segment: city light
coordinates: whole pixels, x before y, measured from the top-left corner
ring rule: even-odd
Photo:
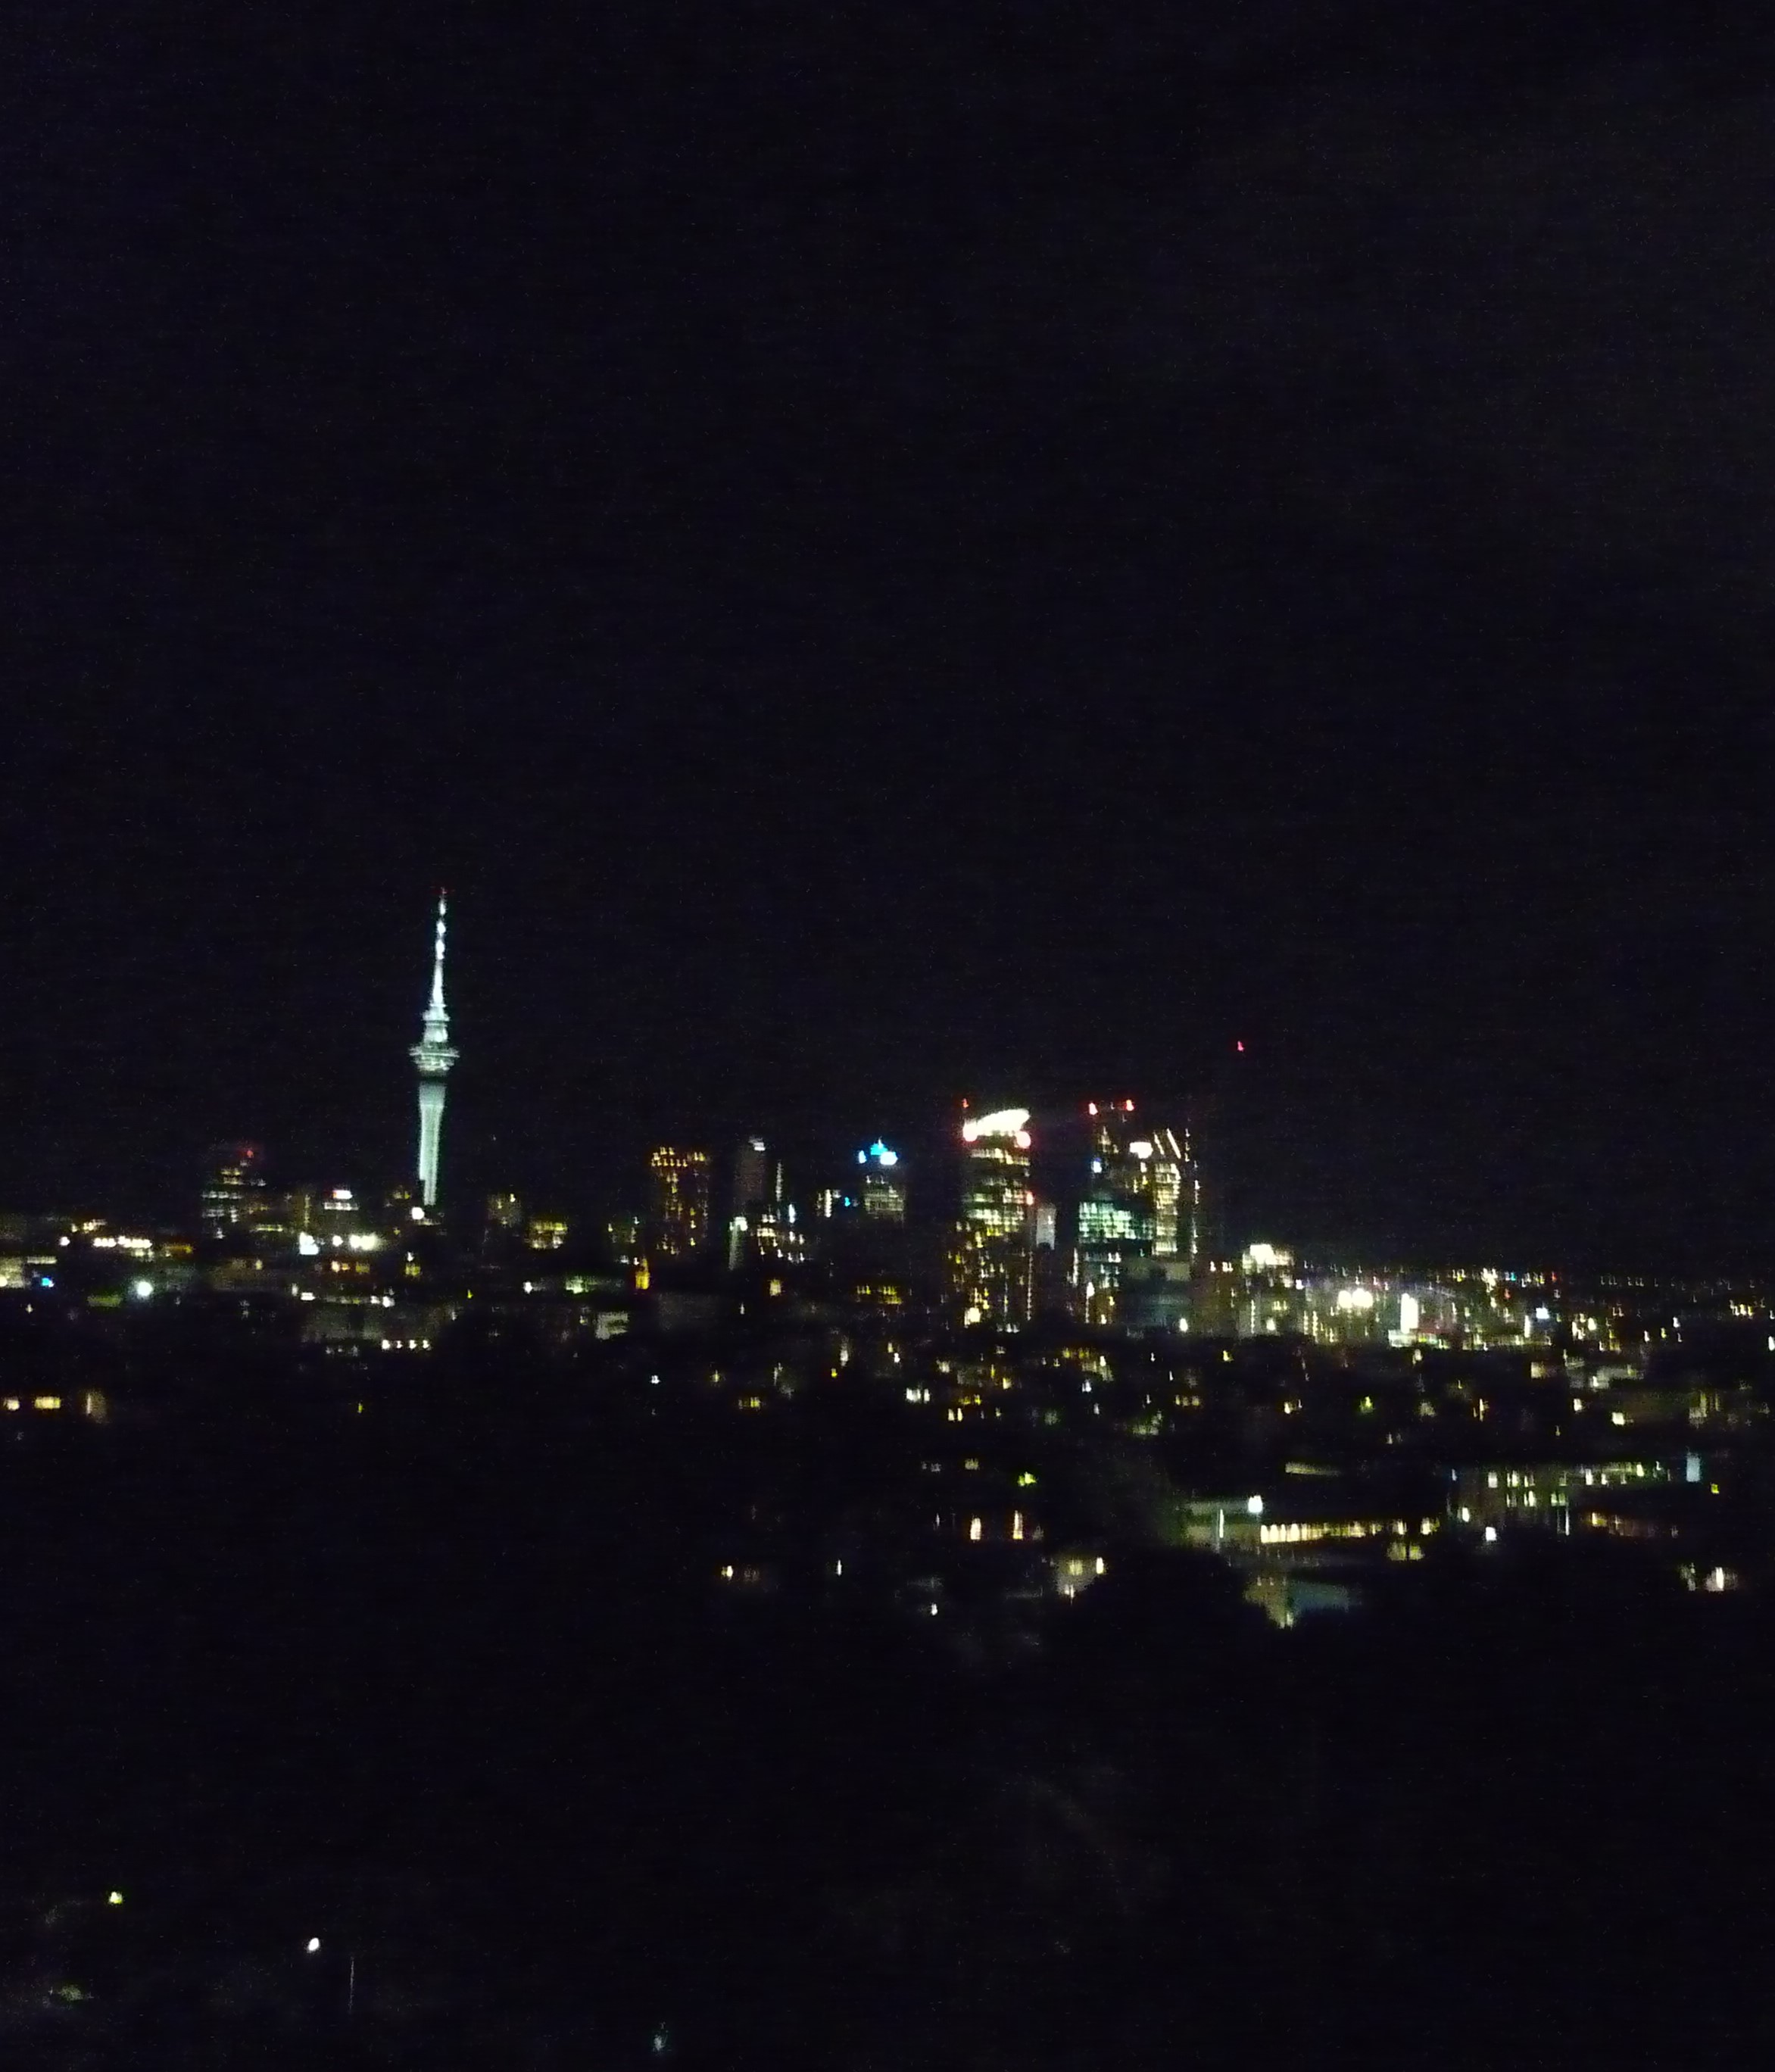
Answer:
[[[1029,1140],[1026,1127],[1030,1119],[1030,1112],[1026,1108],[1015,1108],[994,1112],[964,1123],[961,1133],[965,1141],[971,1143],[984,1139],[1005,1138],[1013,1140],[1027,1149]]]

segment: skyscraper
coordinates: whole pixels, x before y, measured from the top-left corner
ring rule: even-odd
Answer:
[[[806,1256],[806,1232],[801,1227],[797,1207],[788,1197],[783,1162],[772,1157],[764,1138],[754,1136],[739,1147],[734,1157],[732,1207],[726,1224],[725,1257],[729,1269],[737,1271],[750,1260],[783,1264],[802,1260]]]
[[[861,1176],[855,1190],[828,1188],[816,1240],[831,1290],[849,1308],[881,1316],[904,1316],[913,1302],[917,1277],[918,1246],[908,1224],[907,1171],[899,1153],[879,1138],[855,1154]]]
[[[966,1120],[962,1126],[964,1165],[959,1215],[953,1233],[950,1256],[949,1293],[951,1309],[963,1324],[985,1323],[1003,1329],[1018,1329],[1030,1319],[1033,1300],[1034,1197],[1032,1187],[1029,1110],[1013,1108]]]
[[[1153,1254],[1157,1258],[1196,1260],[1202,1244],[1200,1175],[1189,1133],[1160,1125],[1131,1141],[1130,1149],[1143,1161],[1154,1219]]]
[[[776,1168],[777,1186],[773,1189],[773,1166],[765,1138],[754,1134],[738,1146],[733,1160],[733,1182],[726,1235],[726,1261],[730,1270],[736,1270],[757,1251],[756,1234],[772,1207],[775,1194],[780,1194],[780,1167]]]
[[[753,1219],[773,1198],[771,1162],[765,1139],[753,1135],[739,1147],[734,1156],[732,1211],[735,1215]]]
[[[708,1152],[661,1145],[649,1157],[651,1192],[647,1236],[650,1245],[664,1258],[687,1258],[702,1252],[709,1237],[710,1209],[710,1158]]]
[[[1165,1127],[1136,1128],[1132,1101],[1088,1104],[1092,1130],[1090,1175],[1079,1206],[1071,1276],[1076,1313],[1090,1323],[1107,1324],[1118,1321],[1120,1291],[1130,1262],[1136,1260],[1194,1260],[1198,1245],[1199,1188],[1187,1137]]]
[[[860,1211],[865,1218],[896,1226],[905,1223],[907,1210],[907,1191],[898,1154],[879,1138],[857,1154],[857,1162],[862,1170],[859,1195]]]
[[[421,1201],[428,1211],[435,1206],[438,1194],[440,1144],[447,1074],[460,1054],[450,1046],[448,1015],[445,1002],[444,977],[447,896],[440,891],[435,923],[433,969],[430,996],[423,1017],[421,1040],[409,1051],[418,1074],[419,1129],[417,1170]]]
[[[242,1143],[217,1146],[209,1156],[202,1191],[201,1218],[205,1234],[213,1237],[257,1220],[266,1201],[262,1151],[253,1144]]]

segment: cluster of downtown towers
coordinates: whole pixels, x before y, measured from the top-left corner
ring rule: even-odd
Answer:
[[[1186,1131],[1136,1122],[1132,1101],[1086,1102],[1085,1150],[1064,1248],[1060,1243],[1060,1202],[1037,1196],[1030,1111],[1017,1107],[963,1115],[959,1130],[961,1174],[943,1258],[943,1303],[954,1322],[1017,1329],[1051,1297],[1087,1323],[1115,1324],[1129,1270],[1186,1281],[1198,1262],[1202,1223],[1200,1179]],[[819,1249],[820,1226],[832,1226],[836,1250],[871,1261],[865,1297],[898,1309],[912,1297],[910,1256],[894,1240],[907,1226],[908,1193],[899,1153],[879,1139],[858,1153],[855,1187],[823,1189],[809,1217],[787,1199],[782,1167],[754,1137],[734,1157],[724,1249],[729,1268],[757,1261],[794,1264]],[[695,1261],[712,1252],[713,1161],[706,1151],[661,1145],[650,1156],[648,1212],[611,1236],[644,1273],[654,1261]],[[432,980],[419,1041],[409,1051],[418,1078],[417,1178],[421,1202],[428,1211],[438,1202],[446,1080],[459,1054],[450,1044],[444,980],[448,902],[441,893],[435,916]],[[845,1230],[873,1244],[843,1242]]]

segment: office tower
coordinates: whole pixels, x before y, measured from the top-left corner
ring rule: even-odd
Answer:
[[[358,1198],[353,1189],[343,1186],[325,1188],[310,1186],[296,1190],[290,1197],[298,1252],[306,1256],[343,1248],[355,1250],[372,1249],[380,1240],[379,1218]]]
[[[421,1201],[427,1211],[435,1207],[438,1196],[440,1145],[446,1076],[460,1054],[449,1043],[449,1022],[443,989],[447,897],[440,891],[435,920],[433,969],[430,996],[423,1017],[421,1040],[409,1051],[418,1074],[419,1133],[417,1169]]]
[[[710,1215],[710,1158],[707,1152],[663,1146],[654,1149],[649,1158],[650,1189],[648,1236],[650,1245],[662,1259],[688,1258],[701,1252],[708,1240]]]
[[[862,1170],[857,1199],[861,1215],[873,1221],[898,1225],[905,1223],[907,1207],[906,1183],[899,1155],[878,1138],[865,1149],[858,1151],[856,1161]]]
[[[257,1220],[266,1201],[262,1150],[253,1144],[238,1143],[216,1146],[207,1161],[199,1213],[204,1235],[215,1238]]]
[[[1028,1109],[1011,1108],[967,1120],[963,1124],[964,1165],[961,1202],[950,1254],[949,1293],[951,1310],[959,1322],[1014,1330],[1028,1322],[1033,1306],[1034,1212]]]
[[[770,1157],[764,1139],[753,1136],[739,1148],[734,1157],[732,1207],[727,1221],[725,1255],[729,1269],[736,1271],[749,1261],[761,1260],[779,1264],[796,1262],[806,1256],[805,1235],[795,1206],[787,1198],[784,1165]]]
[[[731,1198],[726,1228],[726,1264],[734,1272],[758,1252],[757,1234],[772,1209],[774,1192],[781,1193],[780,1172],[777,1174],[775,1191],[771,1162],[765,1139],[755,1135],[743,1141],[733,1156]]]
[[[751,1219],[773,1198],[771,1165],[766,1141],[762,1137],[753,1136],[740,1146],[734,1157],[732,1214]]]
[[[1091,1170],[1079,1206],[1070,1277],[1076,1312],[1084,1321],[1104,1326],[1119,1321],[1121,1290],[1135,1260],[1194,1260],[1199,1244],[1199,1187],[1186,1137],[1165,1127],[1136,1126],[1132,1100],[1087,1105],[1091,1126]]]
[[[833,1295],[851,1309],[882,1317],[903,1316],[912,1306],[917,1276],[916,1244],[908,1227],[906,1170],[899,1155],[879,1138],[855,1155],[861,1172],[854,1190],[828,1190],[826,1217],[820,1232],[820,1250]]]
[[[1085,1322],[1105,1326],[1116,1322],[1120,1289],[1131,1260],[1153,1256],[1157,1219],[1148,1169],[1154,1148],[1149,1139],[1134,1139],[1132,1102],[1092,1103],[1087,1108],[1091,1120],[1089,1174],[1078,1208],[1070,1278],[1076,1312]]]
[[[1189,1133],[1160,1126],[1132,1141],[1129,1147],[1136,1157],[1142,1157],[1142,1143],[1149,1143],[1151,1157],[1144,1158],[1153,1217],[1153,1256],[1157,1258],[1194,1260],[1200,1256],[1202,1240],[1202,1202],[1200,1176]]]

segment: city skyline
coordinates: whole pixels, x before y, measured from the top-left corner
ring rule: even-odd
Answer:
[[[1204,1223],[1198,1191],[1191,1226],[1198,1251],[1210,1231],[1229,1257],[1257,1235],[1279,1238],[1313,1256],[1430,1264],[1489,1257],[1574,1263],[1590,1270],[1638,1267],[1694,1268],[1750,1263],[1749,1248],[1715,1257],[1681,1248],[1660,1259],[1645,1252],[1614,1257],[1584,1248],[1482,1238],[1466,1244],[1437,1241],[1434,1219],[1428,1233],[1399,1223],[1381,1236],[1271,1211],[1248,1174],[1231,1166],[1214,1174],[1213,1211]],[[465,1177],[444,1194],[464,1207],[501,1186],[517,1184],[524,1196],[596,1218],[640,1204],[644,1190],[642,1168],[660,1136],[708,1145],[700,1155],[725,1160],[733,1142],[763,1142],[724,1119],[711,1128],[648,1128],[635,1121],[606,1137],[604,1159],[575,1173],[532,1154],[524,1171],[501,1155],[497,1136],[478,1141],[471,1134],[460,1148]],[[420,1121],[418,1155],[389,1153],[394,1133],[384,1116],[355,1145],[341,1139],[318,1161],[300,1148],[314,1139],[298,1123],[281,1147],[273,1141],[270,1164],[285,1179],[349,1177],[374,1189],[417,1170],[421,1198],[431,1207],[424,1182],[429,1157],[435,1183],[442,1117],[442,1076],[457,1060],[442,995],[447,896],[440,893],[434,920],[432,980],[421,1041],[406,1053],[419,1070]],[[873,1124],[841,1116],[829,1100],[821,1116],[780,1110],[770,1124],[773,1145],[787,1145],[806,1192],[817,1177],[841,1173],[850,1141]],[[1206,1116],[1209,1141],[1236,1149],[1237,1133],[1224,1128],[1225,1089],[1251,1078],[1252,1046],[1239,1037],[1224,1044],[1218,1075],[1202,1075],[1208,1092],[1185,1096],[1157,1112],[1177,1116],[1186,1137],[1198,1133],[1192,1116]],[[954,1134],[952,1096],[920,1113],[905,1108],[890,1129],[896,1140],[917,1147],[912,1162],[927,1190]],[[164,1170],[150,1185],[96,1189],[80,1198],[89,1208],[102,1202],[177,1219],[189,1189]],[[1098,1115],[1098,1103],[1058,1091],[1050,1075],[1037,1125],[1046,1133]],[[668,1096],[655,1095],[650,1112],[669,1123],[685,1112]],[[557,1135],[543,1117],[532,1112],[532,1144]],[[729,1107],[726,1113],[758,1120],[757,1111]],[[1182,1153],[1187,1170],[1199,1176],[1201,1162]],[[988,1083],[1009,1085],[1013,1076],[1000,1071]],[[55,1194],[14,1208],[60,1201]],[[264,1146],[246,1145],[262,1161]],[[780,1187],[783,1170],[779,1157],[774,1168]],[[1037,1111],[1019,1110],[1026,1122]],[[1156,1105],[1143,1100],[1143,1115]]]

